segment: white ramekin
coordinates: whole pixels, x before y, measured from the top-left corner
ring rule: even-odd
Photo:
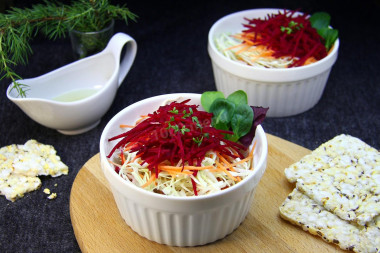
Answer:
[[[150,192],[134,185],[130,182],[123,179],[116,173],[106,157],[116,142],[108,142],[109,138],[121,133],[120,124],[133,124],[141,115],[155,111],[166,99],[191,98],[190,104],[200,104],[200,94],[181,93],[162,95],[146,99],[129,106],[114,116],[106,126],[101,136],[100,145],[101,168],[112,190],[114,198],[119,210],[120,214],[130,228],[142,236],[155,242],[172,246],[193,246],[206,244],[222,238],[234,231],[245,218],[251,207],[254,196],[254,192],[266,168],[268,149],[266,136],[261,126],[257,126],[255,139],[257,142],[254,157],[255,168],[253,173],[234,186],[217,193],[204,196],[180,197],[167,196]]]
[[[329,54],[324,58],[315,63],[300,67],[281,69],[257,68],[229,59],[218,51],[214,43],[214,39],[222,33],[236,33],[243,30],[244,18],[263,18],[269,13],[278,13],[279,9],[252,9],[233,13],[218,20],[211,28],[208,35],[208,52],[211,59],[215,82],[217,90],[222,91],[226,96],[237,90],[244,90],[248,95],[249,105],[269,107],[267,117],[282,117],[295,115],[307,111],[316,105],[321,97],[327,82],[332,66],[337,60],[339,44],[339,40],[336,40],[333,48]]]

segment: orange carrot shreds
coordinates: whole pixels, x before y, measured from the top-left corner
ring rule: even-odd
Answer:
[[[249,160],[253,158],[249,156],[237,162],[230,164],[232,163],[229,163],[224,166],[226,169],[230,169],[232,171],[237,171],[233,168],[235,167],[239,164],[249,161]]]
[[[239,55],[240,54],[243,52],[244,52],[250,48],[252,46],[249,45],[245,45],[247,46],[244,46],[238,51],[235,53]]]
[[[132,128],[135,126],[133,125],[120,124],[120,126],[119,124],[120,128]]]
[[[125,145],[124,150],[125,151],[123,152],[128,151],[133,148],[136,146],[134,145],[138,145],[136,143],[132,142],[128,143],[127,145]]]
[[[234,172],[237,171],[233,168],[239,163],[236,163],[232,164],[227,161],[225,157],[222,156],[224,155],[219,154],[219,156],[217,152],[218,157],[227,165],[225,166],[221,165],[227,170],[225,171],[229,171],[226,169],[229,169]],[[241,179],[239,176],[238,176],[236,177],[237,181],[239,181],[240,183]],[[243,160],[245,160],[244,158]]]
[[[169,171],[164,171],[166,172],[173,177],[180,175],[187,175],[189,176],[193,174],[193,172],[189,171],[181,171],[183,172],[179,171],[175,171],[167,170]]]
[[[254,168],[254,153],[257,142],[258,141],[255,141],[249,154],[248,157],[251,157],[252,161],[251,168],[252,171]]]
[[[253,157],[253,155],[257,142],[258,141],[255,141],[251,150],[248,156]]]
[[[226,166],[230,168],[232,170],[234,170],[232,166],[230,166],[231,164],[218,152],[216,153],[219,158],[222,162],[226,164]]]
[[[166,171],[194,171],[199,170],[212,169],[215,167],[211,165],[209,166],[200,167],[196,166],[183,166],[185,167],[179,166],[180,167],[175,166],[163,165],[159,165],[159,170]]]
[[[142,156],[141,152],[140,154],[135,155],[135,156],[132,160],[133,163],[135,161]]]
[[[235,170],[233,168],[237,166],[237,165],[248,161],[252,159],[253,159],[253,153],[255,149],[256,145],[257,142],[255,141],[253,145],[252,149],[249,154],[246,158],[240,160],[240,161],[232,163],[230,163],[221,155],[217,153],[218,157],[227,165],[223,166],[233,171]],[[253,169],[253,166],[252,167]]]
[[[244,45],[240,44],[236,45],[223,49],[225,50],[223,51],[227,51],[241,47],[246,47]]]
[[[148,115],[141,115],[139,119],[136,121],[136,125],[145,119],[149,117]]]
[[[310,57],[305,61],[304,65],[307,65],[313,63],[318,61],[313,57]]]
[[[139,119],[135,122],[135,125],[121,124],[118,126],[121,128],[133,128],[139,123],[143,120],[149,116],[147,115],[141,115]]]
[[[116,167],[121,167],[121,164],[118,164],[109,159],[108,162],[115,166]]]
[[[218,168],[229,176],[233,181],[237,181],[237,180],[224,166],[217,161],[215,161]]]
[[[152,173],[151,177],[149,179],[145,184],[141,185],[142,188],[144,188],[148,186],[155,181],[156,177],[155,173]]]
[[[125,162],[125,156],[123,152],[121,152],[120,155],[121,163],[124,164]]]

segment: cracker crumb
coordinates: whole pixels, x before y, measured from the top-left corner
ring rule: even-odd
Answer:
[[[51,194],[50,189],[46,188],[42,191],[46,194],[50,194],[50,192]]]
[[[49,195],[48,198],[49,199],[51,200],[56,198],[57,196],[57,194],[55,193],[53,193]]]

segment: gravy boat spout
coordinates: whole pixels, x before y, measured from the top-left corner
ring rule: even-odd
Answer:
[[[21,97],[13,87],[13,83],[10,84],[7,90],[7,97],[31,118],[38,123],[47,127],[55,129],[64,134],[72,135],[83,133],[95,127],[100,122],[101,118],[108,110],[112,104],[119,86],[123,81],[130,69],[134,61],[137,50],[137,45],[134,39],[128,35],[123,33],[117,33],[110,40],[106,48],[97,54],[82,59],[35,78],[19,80],[17,82],[29,86],[25,97]],[[125,47],[125,53],[121,56],[123,49]]]

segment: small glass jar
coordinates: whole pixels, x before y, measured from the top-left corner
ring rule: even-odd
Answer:
[[[69,33],[73,50],[74,59],[80,59],[97,53],[103,50],[107,45],[114,32],[114,20],[111,20],[110,25],[105,28],[99,31],[91,32],[82,32],[75,30],[70,30]]]

